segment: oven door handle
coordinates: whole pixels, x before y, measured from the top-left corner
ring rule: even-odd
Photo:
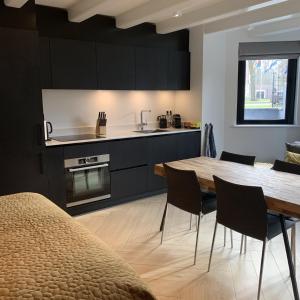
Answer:
[[[71,168],[67,171],[72,172],[82,171],[86,170],[103,168],[110,166],[107,164],[100,164],[102,165],[97,165],[85,167],[79,168]]]

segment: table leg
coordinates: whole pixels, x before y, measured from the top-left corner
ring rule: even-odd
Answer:
[[[289,267],[293,290],[295,300],[299,300],[299,294],[297,284],[293,262],[292,256],[287,233],[285,225],[285,220],[283,216],[284,215],[280,215],[281,228],[282,230],[284,241],[287,258]]]
[[[167,201],[166,203],[163,215],[160,227],[160,233],[162,231],[165,220],[167,207]]]

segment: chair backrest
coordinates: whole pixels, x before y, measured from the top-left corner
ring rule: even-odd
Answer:
[[[261,187],[237,185],[223,180],[213,175],[215,184],[217,197],[217,222],[236,231],[248,236],[264,241],[267,235],[268,226],[267,225],[267,208],[262,188]]]
[[[176,169],[164,164],[164,168],[166,173],[167,183],[168,188],[167,199],[168,203],[188,212],[198,215],[201,211],[202,203],[202,194],[198,180],[195,171],[191,170],[182,170]]]
[[[275,160],[274,164],[272,168],[273,170],[290,173],[300,175],[300,165],[287,162],[278,160]]]
[[[252,165],[253,167],[255,160],[255,156],[251,156],[243,155],[232,153],[225,151],[224,151],[221,153],[220,160],[233,162],[248,165]]]

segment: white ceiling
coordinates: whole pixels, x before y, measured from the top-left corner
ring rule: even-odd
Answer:
[[[186,28],[202,25],[204,32],[208,33],[244,27],[251,25],[252,29],[259,25],[257,32],[265,32],[262,24],[267,23],[266,32],[272,32],[272,25],[274,22],[274,30],[280,30],[280,26],[283,26],[285,31],[294,30],[298,25],[300,10],[300,0],[35,0],[37,4],[62,8],[67,10],[70,22],[81,22],[97,14],[112,16],[116,18],[116,26],[120,28],[128,28],[146,22],[156,23],[157,33],[166,33]],[[21,7],[28,0],[4,0],[6,6]],[[288,17],[293,20],[282,22],[282,18]],[[180,17],[174,17],[175,13],[179,13]]]

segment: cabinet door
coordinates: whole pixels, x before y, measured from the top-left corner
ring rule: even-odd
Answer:
[[[1,108],[0,131],[0,145],[1,169],[2,175],[0,189],[0,194],[14,193],[25,191],[44,193],[47,182],[42,169],[42,153],[43,149],[41,132],[43,117],[41,92],[39,82],[39,76],[38,33],[34,31],[8,28],[0,28],[0,39],[1,43],[0,52],[0,79],[1,85],[0,90]]]
[[[177,135],[177,140],[178,158],[179,160],[197,157],[199,157],[201,152],[201,132],[194,132],[190,133],[182,133]]]
[[[111,161],[110,168],[112,170],[116,170],[145,165],[147,164],[147,138],[139,138],[135,139],[128,139],[116,141],[109,142],[109,150],[111,157],[110,156]]]
[[[90,42],[73,40],[51,39],[50,41],[51,63],[53,89],[97,89],[97,70],[96,49],[96,45],[94,42]]]
[[[167,50],[163,49],[155,48],[136,48],[136,90],[163,90],[167,88],[167,80],[168,58],[168,54]]]
[[[39,40],[40,60],[40,71],[41,87],[44,89],[48,89],[52,88],[51,76],[50,55],[50,42],[49,38],[41,37]]]
[[[148,191],[150,192],[162,190],[167,188],[167,184],[166,179],[165,177],[158,176],[154,174],[154,166],[148,166]]]
[[[100,89],[111,90],[133,90],[135,87],[135,65],[134,48],[127,46],[101,44],[97,44],[98,71],[98,85]]]
[[[123,170],[111,172],[111,192],[113,200],[118,200],[124,198],[141,195],[147,192],[147,178],[148,166],[143,166],[145,167],[140,167]]]
[[[66,208],[66,190],[65,183],[64,164],[64,160],[63,147],[53,148],[48,147],[45,152],[45,157],[44,161],[45,167],[45,173],[48,179],[48,196],[50,200],[60,207],[65,210]]]
[[[148,150],[149,148],[148,157],[149,165],[153,165],[159,163],[169,162],[172,161],[177,160],[177,134],[169,134],[171,135],[156,136],[149,138],[148,145],[149,143]]]
[[[189,90],[190,88],[190,54],[189,52],[177,51],[171,51],[169,52],[168,63],[168,71],[167,84],[167,88],[171,90]]]

